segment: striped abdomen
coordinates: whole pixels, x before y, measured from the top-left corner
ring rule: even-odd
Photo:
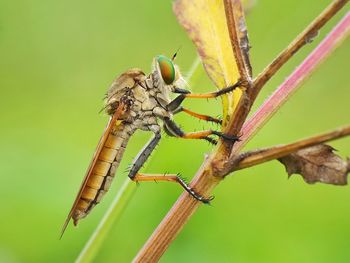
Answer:
[[[72,215],[75,225],[77,224],[78,220],[85,217],[92,209],[95,205],[99,203],[104,195],[109,189],[117,168],[120,162],[131,133],[130,130],[130,126],[120,123],[109,130],[106,130],[107,134],[105,140],[100,142],[102,144],[98,149],[90,167],[89,168],[86,180],[85,185],[82,185],[81,193],[78,200]]]

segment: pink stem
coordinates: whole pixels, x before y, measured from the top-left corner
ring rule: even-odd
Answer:
[[[236,153],[245,146],[245,145],[264,125],[274,114],[289,98],[300,86],[301,83],[311,75],[316,68],[327,56],[331,54],[338,45],[347,37],[350,32],[350,11],[343,18],[312,52],[279,87],[261,106],[245,124],[242,129],[242,134],[241,141],[235,144],[232,153]]]

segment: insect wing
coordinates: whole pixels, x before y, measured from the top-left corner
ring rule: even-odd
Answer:
[[[84,179],[82,183],[79,191],[74,202],[72,207],[62,228],[61,235],[61,239],[67,226],[75,210],[88,181],[91,175],[99,155],[113,127],[117,126],[116,125],[117,120],[121,117],[124,112],[125,106],[121,101],[116,111],[113,116],[111,116],[107,125],[100,139],[89,166]]]

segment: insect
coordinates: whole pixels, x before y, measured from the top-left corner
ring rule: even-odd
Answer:
[[[239,140],[236,136],[229,136],[217,131],[209,130],[186,133],[173,121],[173,114],[183,112],[200,119],[221,124],[221,120],[208,116],[196,113],[181,106],[182,101],[186,98],[214,98],[231,91],[238,87],[239,83],[216,92],[201,94],[192,94],[187,90],[182,88],[180,84],[184,82],[177,65],[173,64],[176,54],[171,59],[161,55],[154,58],[153,63],[153,72],[147,76],[142,70],[136,68],[130,69],[116,78],[107,92],[104,110],[110,117],[109,121],[99,142],[79,191],[62,229],[63,234],[70,220],[76,225],[80,219],[86,217],[96,204],[98,204],[109,189],[130,137],[138,129],[153,132],[154,136],[143,148],[135,158],[129,170],[129,178],[135,182],[148,181],[168,181],[178,183],[194,198],[204,203],[208,203],[212,198],[204,198],[189,187],[179,175],[167,175],[159,174],[147,175],[138,172],[161,139],[162,128],[168,135],[186,139],[204,139],[215,145],[217,141],[209,136],[215,135],[223,139],[233,141]],[[171,93],[180,94],[173,100],[169,99]]]

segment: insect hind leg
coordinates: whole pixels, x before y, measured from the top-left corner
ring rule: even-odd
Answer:
[[[129,171],[128,177],[133,181],[135,177],[138,172],[147,160],[155,148],[158,144],[161,138],[161,136],[160,131],[156,131],[154,136],[145,146],[139,153],[134,160]]]
[[[188,186],[186,182],[178,175],[156,175],[158,174],[148,175],[139,173],[139,171],[159,142],[161,138],[160,130],[159,132],[158,128],[155,132],[155,135],[146,145],[140,152],[135,159],[132,164],[128,175],[130,179],[136,182],[147,181],[166,181],[178,183],[181,187],[197,200],[207,204],[213,199],[211,198],[205,198],[198,194]]]
[[[147,181],[157,181],[155,182],[161,181],[165,181],[177,183],[188,193],[197,200],[205,204],[209,204],[212,199],[213,201],[213,197],[206,198],[202,196],[196,192],[190,187],[188,185],[181,177],[179,174],[174,175],[170,175],[150,174],[144,174],[138,173],[132,178],[131,179],[136,182]]]

